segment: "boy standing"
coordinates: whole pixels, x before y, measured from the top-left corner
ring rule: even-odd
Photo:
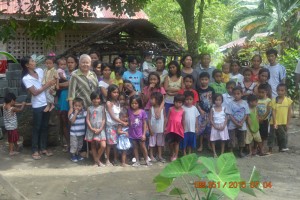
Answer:
[[[286,70],[285,67],[278,63],[276,61],[278,53],[277,50],[273,49],[269,49],[266,53],[268,61],[270,64],[265,68],[269,69],[270,73],[270,78],[268,81],[268,82],[271,86],[272,90],[272,98],[278,97],[277,96],[277,91],[276,93],[277,87],[280,83],[285,83],[286,74]]]
[[[193,84],[194,84],[194,80],[192,75],[189,74],[185,76],[183,80],[184,85],[184,89],[180,89],[178,92],[178,94],[184,94],[185,91],[190,91],[194,94],[193,99],[193,105],[196,105],[199,101],[199,97],[197,91],[192,88]]]
[[[287,147],[287,140],[288,138],[287,131],[291,116],[292,108],[291,106],[293,102],[290,98],[286,97],[286,85],[281,83],[277,87],[277,92],[278,96],[275,98],[273,98],[270,105],[272,109],[272,119],[270,122],[271,126],[270,130],[270,134],[268,138],[269,153],[272,153],[272,148],[274,145],[275,137],[277,137],[277,140],[280,152],[284,152],[289,150]]]
[[[227,107],[228,104],[234,99],[233,96],[232,91],[235,86],[236,88],[236,83],[234,81],[230,81],[226,83],[226,87],[227,93],[223,94],[222,93],[223,99],[223,101],[222,106]]]

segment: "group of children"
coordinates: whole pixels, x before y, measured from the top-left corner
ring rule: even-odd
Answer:
[[[146,66],[143,73],[137,70],[137,59],[128,60],[129,69],[124,74],[124,70],[115,70],[113,79],[111,66],[99,62],[102,74],[99,83],[100,92],[95,90],[90,96],[92,104],[88,108],[84,108],[82,99],[76,97],[73,101],[74,112],[69,116],[70,124],[70,145],[71,161],[76,162],[83,159],[79,154],[85,140],[91,144],[91,150],[95,164],[99,166],[111,166],[110,151],[113,150],[113,163],[118,163],[118,151],[121,152],[121,165],[126,167],[128,154],[133,146],[134,166],[139,166],[139,148],[148,167],[154,161],[164,162],[163,153],[165,142],[169,145],[170,159],[172,161],[178,158],[179,149],[182,149],[184,155],[191,153],[197,146],[196,139],[199,135],[199,153],[203,150],[204,142],[207,138],[207,147],[212,150],[214,158],[218,156],[216,152],[216,143],[220,140],[221,154],[225,152],[225,144],[228,144],[228,150],[233,151],[235,147],[239,147],[239,157],[246,157],[244,147],[247,147],[249,156],[256,155],[265,156],[264,145],[266,140],[269,148],[268,154],[272,153],[272,149],[275,144],[276,137],[280,151],[287,151],[287,129],[290,119],[292,100],[286,97],[286,86],[283,82],[285,77],[284,67],[278,65],[272,56],[277,57],[277,51],[271,50],[266,53],[271,66],[265,68],[260,67],[262,60],[259,55],[255,55],[252,60],[253,66],[242,69],[238,61],[233,61],[222,66],[222,70],[214,69],[212,74],[203,70],[199,75],[197,80],[190,74],[181,77],[181,66],[175,61],[171,61],[168,65],[168,71],[164,70],[165,60],[161,57],[156,59],[156,63],[163,62],[158,66],[152,65],[150,60],[146,60],[142,66]],[[9,105],[13,106],[14,100],[7,100],[5,110],[9,110]],[[105,163],[102,159],[103,154],[105,155]],[[58,76],[63,80],[64,74]],[[50,70],[48,63],[46,72]],[[211,57],[206,53],[202,58],[206,56]],[[53,95],[53,91],[49,92]]]

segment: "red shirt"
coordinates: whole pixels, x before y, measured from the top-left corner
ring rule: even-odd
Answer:
[[[194,95],[193,104],[194,105],[198,104],[196,103],[199,102],[199,96],[196,90],[192,89],[188,91],[192,91]],[[185,94],[183,93],[187,90],[184,89],[182,89],[178,91],[178,94]]]

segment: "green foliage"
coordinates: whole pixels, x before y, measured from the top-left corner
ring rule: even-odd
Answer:
[[[2,55],[6,57],[7,59],[11,60],[15,63],[18,63],[17,59],[11,54],[7,52],[1,51],[0,50],[0,55]]]
[[[207,200],[221,199],[223,195],[213,190],[217,189],[226,196],[231,199],[235,199],[238,195],[240,191],[244,192],[253,196],[255,196],[254,188],[262,191],[261,185],[257,188],[250,185],[254,181],[260,182],[261,176],[254,166],[252,173],[248,182],[244,181],[240,176],[240,172],[236,164],[236,157],[231,153],[226,153],[221,155],[218,159],[203,157],[199,157],[195,154],[191,154],[180,158],[168,164],[159,175],[155,177],[153,181],[156,185],[156,191],[161,192],[165,191],[169,188],[172,188],[168,195],[179,195],[183,200],[183,196],[188,196],[190,199]],[[198,181],[205,183],[204,187],[196,188],[187,183],[185,179],[186,176],[191,176]],[[184,190],[178,186],[175,186],[175,182],[176,178],[182,180],[186,187],[185,190],[189,191],[186,195]],[[238,185],[234,187],[229,183],[237,183]],[[214,184],[207,185],[207,183],[212,183]],[[195,186],[197,185],[195,181]]]

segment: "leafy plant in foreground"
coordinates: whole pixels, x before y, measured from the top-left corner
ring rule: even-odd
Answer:
[[[256,196],[254,190],[255,189],[262,191],[262,186],[260,182],[260,174],[254,166],[251,176],[247,182],[240,177],[240,172],[236,164],[236,158],[231,152],[223,154],[217,159],[200,156],[199,158],[196,154],[191,154],[180,158],[170,163],[164,168],[160,174],[155,177],[153,181],[156,185],[156,192],[163,192],[170,188],[169,195],[179,195],[183,199],[187,199],[186,196],[190,199],[209,200],[219,199],[225,196],[231,199],[235,199],[241,191],[253,196]],[[181,180],[185,187],[187,194],[183,189],[176,185],[175,180]],[[197,181],[192,184],[188,183],[187,176],[194,178]],[[252,183],[259,183],[254,187]],[[200,186],[201,182],[205,185]],[[217,192],[218,190],[222,192]]]

